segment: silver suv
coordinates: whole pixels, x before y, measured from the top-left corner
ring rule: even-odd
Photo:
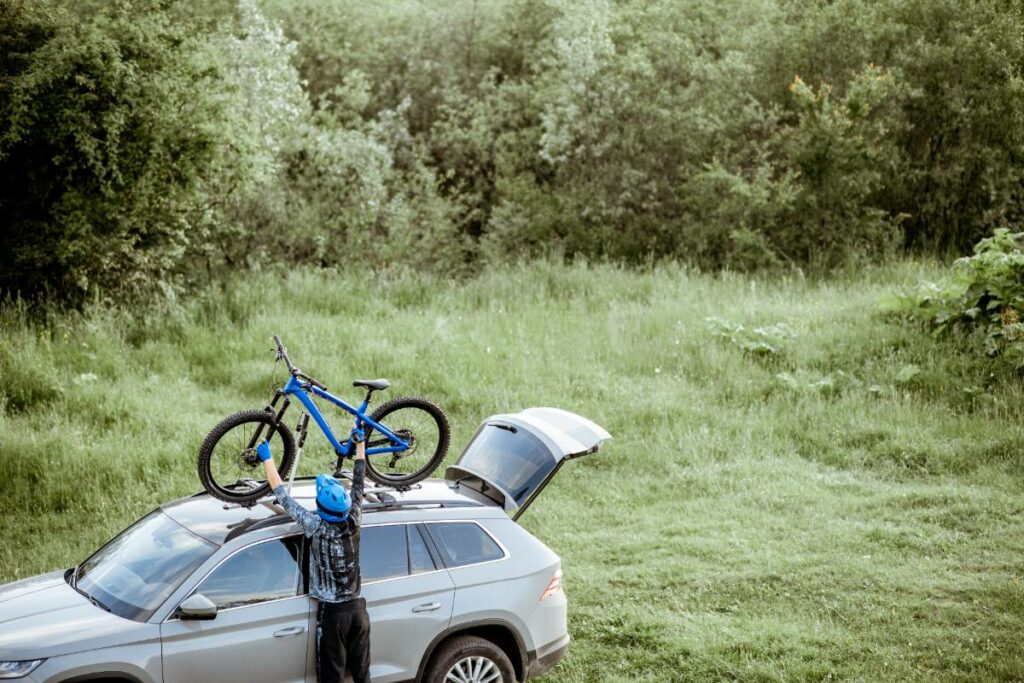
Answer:
[[[130,526],[77,567],[0,586],[0,679],[66,683],[103,680],[176,683],[243,680],[252,683],[315,681],[315,602],[307,596],[309,549],[299,529],[271,498],[251,508],[227,506],[203,493],[164,505]],[[609,435],[602,427],[573,413],[549,408],[536,408],[486,419],[445,479],[432,479],[405,491],[367,488],[361,544],[363,591],[371,620],[371,678],[377,683],[398,681],[512,683],[542,675],[563,657],[570,643],[560,558],[515,522],[567,460],[594,452]],[[312,509],[315,505],[312,481],[297,479],[291,494]]]

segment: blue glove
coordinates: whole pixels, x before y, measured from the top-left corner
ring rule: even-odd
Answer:
[[[261,462],[265,462],[272,459],[272,455],[270,447],[268,442],[264,440],[256,447],[256,452]]]

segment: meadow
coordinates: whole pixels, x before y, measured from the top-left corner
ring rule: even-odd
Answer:
[[[145,311],[98,305],[37,319],[16,302],[0,307],[0,503],[3,517],[0,582],[75,564],[125,525],[163,502],[196,492],[195,455],[205,433],[223,416],[269,399],[273,362],[270,335],[281,334],[298,365],[342,393],[356,376],[387,376],[393,384],[387,395],[424,394],[444,405],[453,424],[452,462],[484,417],[532,406],[555,406],[581,413],[606,427],[614,437],[599,453],[568,465],[520,521],[562,556],[574,646],[548,680],[554,683],[593,681],[740,680],[1024,680],[1024,541],[1022,388],[1018,377],[996,372],[957,338],[941,341],[879,312],[879,302],[896,289],[936,273],[933,265],[907,262],[819,280],[777,276],[704,275],[670,264],[638,272],[609,266],[541,264],[502,267],[459,283],[426,276],[305,270],[252,272],[184,300]],[[310,440],[301,473],[326,469],[331,458],[321,442]]]

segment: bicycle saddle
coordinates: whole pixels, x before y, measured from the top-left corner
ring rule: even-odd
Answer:
[[[365,387],[371,390],[382,390],[387,389],[390,385],[389,380],[382,378],[378,379],[372,380],[366,380],[358,379],[353,381],[353,387]]]

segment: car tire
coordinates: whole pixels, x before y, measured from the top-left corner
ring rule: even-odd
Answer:
[[[515,672],[510,659],[502,649],[490,641],[476,636],[459,636],[445,643],[434,655],[423,679],[423,683],[445,683],[451,671],[454,679],[468,683],[516,683]],[[494,678],[494,672],[500,673],[500,678]],[[473,676],[474,671],[480,675]]]

